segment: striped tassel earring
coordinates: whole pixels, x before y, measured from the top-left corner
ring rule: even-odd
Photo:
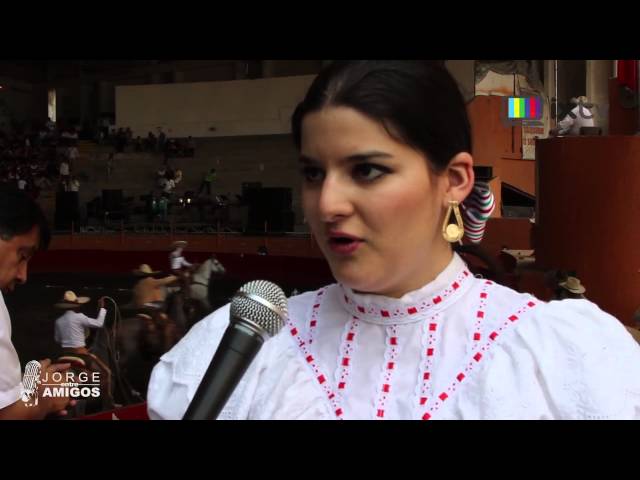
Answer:
[[[472,192],[465,200],[462,205],[466,235],[467,239],[472,243],[476,244],[480,243],[484,235],[487,222],[495,208],[495,198],[488,185],[483,182],[477,182],[474,186]]]

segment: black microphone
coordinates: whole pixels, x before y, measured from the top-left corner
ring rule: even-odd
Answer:
[[[287,298],[281,288],[269,281],[260,280],[250,282],[241,287],[232,299],[230,309],[230,323],[196,392],[182,420],[207,420],[216,419],[254,358],[266,340],[277,333],[282,327],[287,317]]]

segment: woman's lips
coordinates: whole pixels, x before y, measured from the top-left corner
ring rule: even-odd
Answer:
[[[329,235],[328,244],[332,252],[342,255],[349,255],[355,252],[361,245],[365,241],[352,235],[341,232],[333,232]]]

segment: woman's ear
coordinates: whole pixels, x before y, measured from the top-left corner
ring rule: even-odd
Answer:
[[[475,179],[473,168],[473,158],[468,152],[460,152],[451,161],[447,167],[446,174],[446,178],[447,182],[445,200],[445,206],[448,206],[448,202],[452,200],[462,203],[470,193],[474,185]]]

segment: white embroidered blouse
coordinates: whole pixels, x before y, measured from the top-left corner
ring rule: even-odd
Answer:
[[[568,300],[545,303],[492,282],[475,278],[458,254],[433,282],[398,299],[358,293],[336,283],[289,299],[289,322],[277,335],[265,343],[231,397],[219,418],[230,419],[607,419],[640,418],[640,348],[620,322],[587,300]],[[148,411],[152,419],[180,419],[187,408],[228,324],[229,304],[200,321],[154,368],[148,390]]]

